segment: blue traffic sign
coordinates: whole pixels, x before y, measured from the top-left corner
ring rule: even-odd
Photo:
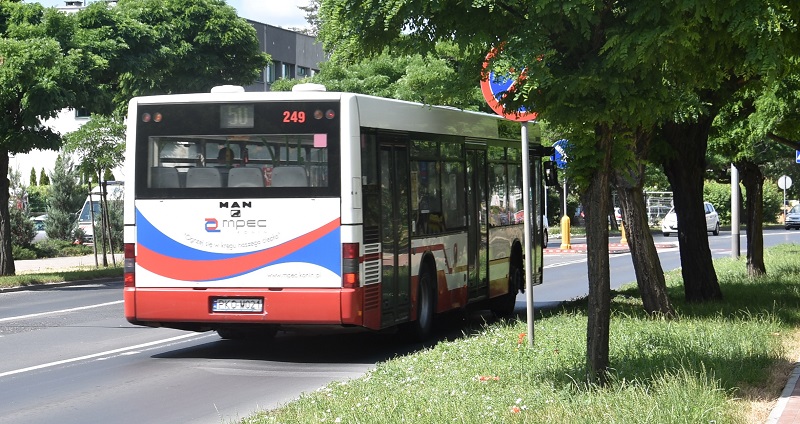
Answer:
[[[800,163],[800,150],[796,150],[796,163]]]
[[[564,139],[560,139],[554,143],[554,153],[553,160],[557,163],[558,168],[563,169],[567,166],[568,157],[565,150],[569,140]]]

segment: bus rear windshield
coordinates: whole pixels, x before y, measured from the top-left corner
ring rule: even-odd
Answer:
[[[151,189],[184,190],[210,188],[259,188],[265,190],[281,187],[302,187],[323,188],[329,186],[327,134],[255,135],[250,134],[239,136],[180,136],[150,137],[148,141],[147,187]]]
[[[266,102],[221,104],[223,103],[199,103],[141,105],[137,111],[141,118],[136,126],[135,194],[137,198],[212,198],[236,196],[253,197],[336,197],[339,189],[339,137],[338,108],[336,102]]]

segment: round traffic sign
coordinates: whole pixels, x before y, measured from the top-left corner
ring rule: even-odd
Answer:
[[[500,102],[507,94],[515,92],[517,81],[512,78],[510,74],[502,76],[496,75],[493,71],[489,70],[489,62],[500,50],[496,46],[487,55],[482,68],[482,76],[480,84],[482,93],[490,108],[496,113],[510,120],[523,122],[535,120],[538,112],[528,111],[524,107],[517,110],[507,110]],[[524,70],[521,79],[524,80]]]
[[[779,188],[785,190],[791,187],[792,183],[792,179],[788,176],[784,175],[778,179],[778,184]]]

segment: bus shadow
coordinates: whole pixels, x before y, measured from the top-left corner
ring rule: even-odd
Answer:
[[[270,341],[244,340],[218,340],[153,355],[156,359],[190,359],[270,361],[294,363],[372,364],[407,355],[430,348],[441,342],[456,340],[479,330],[488,322],[495,319],[490,314],[478,313],[453,312],[437,317],[436,327],[431,336],[423,342],[411,341],[401,333],[397,331],[374,332],[361,329],[311,329],[292,331],[281,331]]]

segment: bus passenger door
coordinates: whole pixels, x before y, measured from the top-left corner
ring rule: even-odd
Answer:
[[[488,293],[488,223],[486,170],[487,166],[487,153],[483,150],[471,150],[466,150],[467,158],[467,202],[468,242],[468,289],[470,301],[479,300],[486,297]]]
[[[407,321],[410,315],[410,256],[409,177],[408,150],[405,145],[381,145],[380,150],[381,214],[382,272],[382,294],[381,323],[383,327]]]

